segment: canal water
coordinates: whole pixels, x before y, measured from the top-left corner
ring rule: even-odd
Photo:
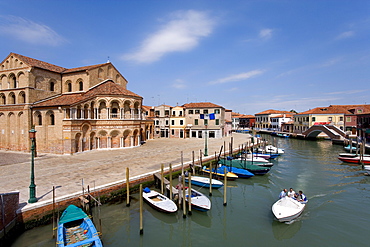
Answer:
[[[293,245],[298,246],[368,246],[370,223],[370,176],[366,176],[361,166],[342,163],[337,158],[339,152],[343,152],[343,147],[336,145],[332,145],[331,141],[312,141],[276,138],[278,146],[285,149],[285,153],[274,161],[274,165],[269,173],[263,176],[256,176],[249,179],[240,179],[228,183],[227,190],[227,206],[223,206],[223,198],[224,188],[214,190],[211,197],[212,207],[210,211],[204,212],[193,211],[191,216],[184,218],[181,210],[176,214],[169,215],[155,211],[144,203],[144,230],[142,235],[139,234],[139,209],[138,194],[134,195],[130,207],[126,207],[125,203],[101,206],[102,230],[104,247],[123,246],[279,246]],[[309,200],[303,213],[298,219],[289,223],[281,223],[274,219],[271,209],[272,204],[276,201],[281,189],[293,187],[295,191],[302,190]],[[55,241],[52,237],[52,226],[48,225],[29,230],[16,239],[12,246],[16,247],[31,246],[55,246]],[[199,191],[209,194],[206,188]],[[270,139],[270,135],[265,138]]]

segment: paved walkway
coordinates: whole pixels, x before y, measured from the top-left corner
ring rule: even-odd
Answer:
[[[184,163],[192,160],[192,150],[195,154],[195,161],[199,156],[200,150],[204,151],[204,139],[194,139],[159,139],[149,140],[143,145],[139,147],[122,149],[108,150],[97,150],[71,155],[38,154],[35,160],[35,174],[36,196],[40,202],[52,199],[52,187],[56,186],[56,197],[63,196],[82,191],[82,178],[85,186],[90,185],[90,189],[125,179],[126,166],[130,168],[130,177],[136,176],[161,169],[161,163],[168,167],[169,164],[176,165],[181,163],[181,150],[183,153],[183,159]],[[0,151],[0,193],[4,193],[14,191],[20,191],[20,203],[25,205],[29,197],[30,173],[30,163],[31,155],[27,153],[4,151]],[[221,147],[225,141],[227,148],[231,141],[231,137],[226,137],[221,139],[209,139],[208,146],[208,154],[212,155],[219,152]],[[233,147],[236,148],[241,144],[245,144],[249,139],[249,135],[236,133],[233,133],[232,137],[233,141]]]

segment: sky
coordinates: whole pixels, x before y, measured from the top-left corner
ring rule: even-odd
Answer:
[[[269,109],[302,112],[317,107],[348,104],[370,104],[370,1],[362,0],[302,0],[298,1],[272,0],[242,0],[124,0],[118,1],[76,0],[50,1],[32,0],[0,0],[0,62],[13,52],[66,68],[73,68],[103,63],[110,61],[128,81],[127,89],[143,97],[143,105],[154,106],[164,104],[174,106],[194,102],[211,102],[238,113],[253,115]]]

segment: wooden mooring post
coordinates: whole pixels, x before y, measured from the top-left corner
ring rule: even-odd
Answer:
[[[192,177],[191,173],[189,173],[188,182],[189,186],[188,187],[188,206],[189,206],[188,210],[188,214],[191,215],[192,215],[191,199],[191,193],[192,195],[191,186],[191,175]]]
[[[227,204],[227,194],[226,196],[227,192],[227,178],[226,173],[227,171],[225,166],[224,171],[224,175],[225,173],[224,180],[224,201],[223,205],[226,206]]]
[[[139,201],[140,207],[139,211],[140,217],[140,235],[144,234],[143,233],[143,197],[142,195],[143,191],[142,184],[140,184],[139,191]]]
[[[129,169],[130,168],[126,167],[126,207],[129,207],[130,205],[130,190],[129,175]]]

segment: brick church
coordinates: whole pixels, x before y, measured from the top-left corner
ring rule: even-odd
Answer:
[[[110,62],[89,66],[68,69],[14,53],[10,53],[0,64],[0,150],[26,151],[30,150],[29,130],[33,128],[37,131],[36,138],[37,153],[71,154],[96,149],[107,149],[139,146],[143,141],[153,138],[153,121],[146,119],[143,109],[143,98],[127,89],[128,82]]]

